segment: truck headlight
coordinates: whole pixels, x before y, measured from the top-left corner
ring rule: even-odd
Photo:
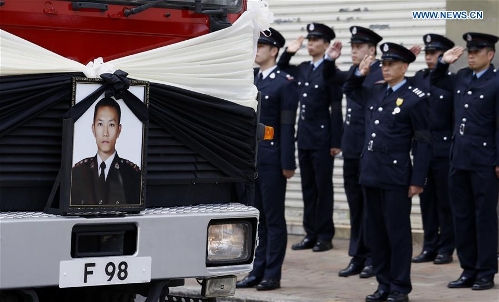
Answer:
[[[217,221],[215,220],[210,222],[208,227],[207,246],[207,266],[221,265],[236,264],[251,263],[254,249],[254,236],[253,238],[254,226],[250,221],[234,220]]]

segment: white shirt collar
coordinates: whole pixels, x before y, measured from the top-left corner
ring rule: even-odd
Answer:
[[[105,178],[106,180],[112,163],[115,157],[117,152],[115,151],[108,159],[104,161],[106,165],[106,167],[104,170],[105,174]],[[97,158],[98,164],[97,169],[98,167],[98,175],[100,175],[100,165],[103,161],[97,153]]]
[[[260,70],[260,72],[262,75],[263,79],[264,79],[272,72],[277,68],[277,65],[275,65],[271,67],[266,69],[267,70]]]

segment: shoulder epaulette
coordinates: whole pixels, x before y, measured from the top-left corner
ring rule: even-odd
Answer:
[[[421,98],[422,97],[427,96],[425,95],[427,94],[418,88],[416,87],[412,89],[412,92],[417,95],[417,96]]]
[[[88,163],[92,163],[94,159],[94,157],[88,157],[90,158],[86,158],[81,160],[74,165],[74,167],[76,167],[80,165]]]
[[[121,163],[126,165],[130,167],[136,171],[137,172],[141,171],[140,170],[138,166],[132,162],[128,160],[124,159],[120,159]],[[117,162],[114,168],[119,169],[119,166]]]
[[[282,77],[289,81],[294,80],[294,77],[287,73],[281,70],[277,70],[276,73],[277,74]]]

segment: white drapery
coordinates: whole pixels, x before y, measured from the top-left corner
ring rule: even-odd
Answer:
[[[85,65],[59,55],[0,29],[0,76],[12,75],[69,72],[82,72],[88,77],[94,78],[103,73],[111,73],[118,69],[128,72],[130,78],[174,86],[221,98],[255,109],[257,91],[253,83],[253,66],[259,32],[268,29],[273,18],[265,1],[249,0],[248,9],[231,27],[185,41],[106,62],[99,58]]]

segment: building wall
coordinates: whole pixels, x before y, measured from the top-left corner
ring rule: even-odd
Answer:
[[[478,32],[491,34],[499,36],[499,1],[495,0],[467,1],[455,0],[447,0],[447,10],[452,11],[484,11],[484,20],[448,20],[446,23],[446,28],[447,36],[458,45],[465,47],[466,43],[461,36],[466,32]],[[453,71],[467,66],[466,56],[464,55],[453,65]],[[492,62],[497,68],[499,65],[499,55],[496,55]],[[496,49],[499,50],[499,45],[496,45]]]

